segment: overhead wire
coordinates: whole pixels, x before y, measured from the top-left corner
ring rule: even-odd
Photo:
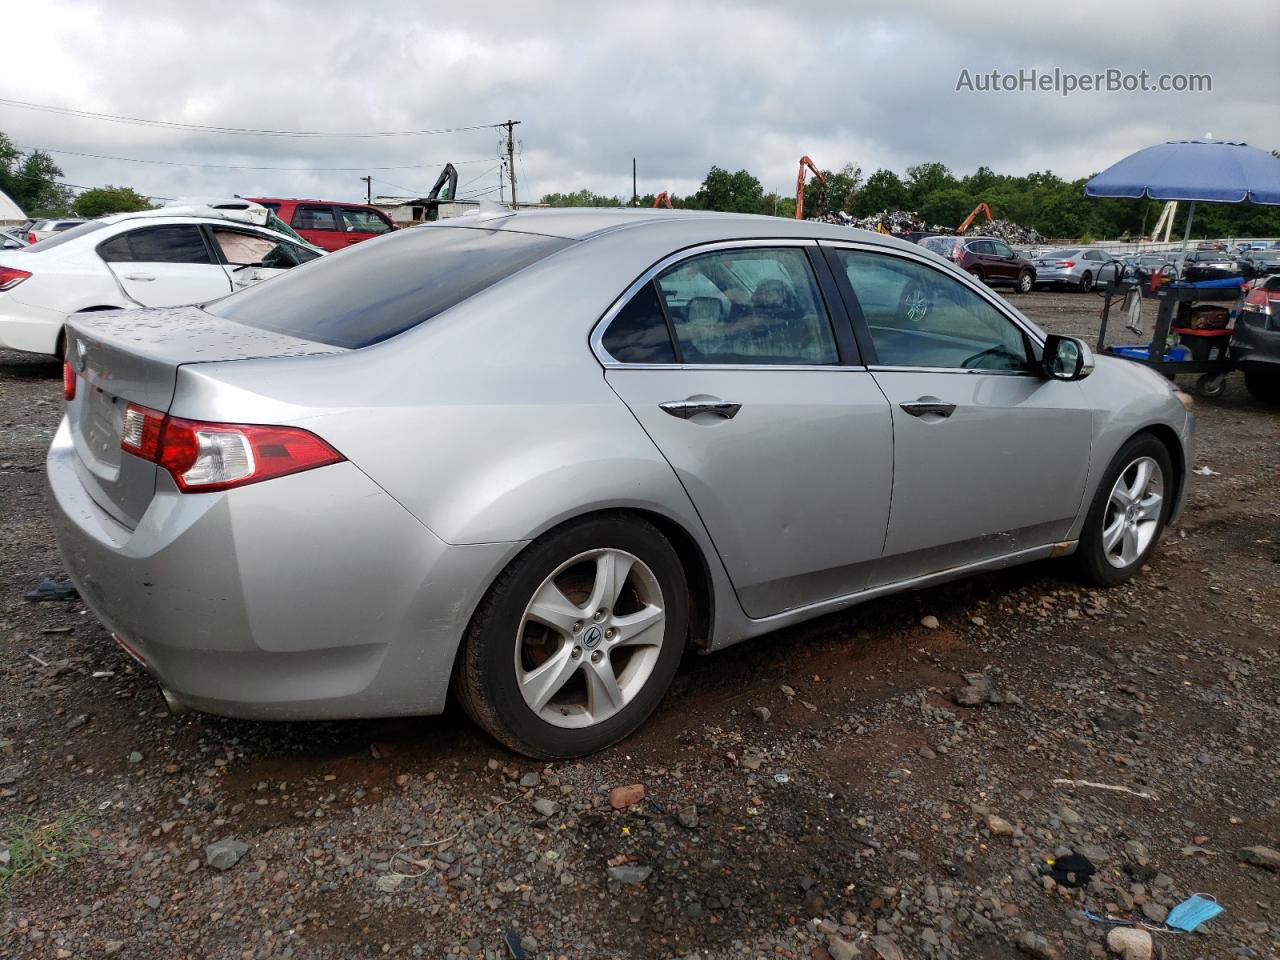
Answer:
[[[52,148],[18,145],[22,150],[38,150],[49,153],[96,159],[193,168],[293,172],[350,172],[422,169],[442,165],[439,161],[416,164],[388,166],[322,167],[314,166],[294,167],[197,163],[106,155]],[[491,162],[491,157],[452,161],[455,165]]]
[[[265,128],[249,128],[140,118],[0,97],[0,105],[101,121],[198,132],[237,135],[305,138],[329,138],[362,139],[439,135],[497,128],[505,125],[501,123],[474,124],[461,126],[395,131],[344,132],[334,131],[290,131]]]

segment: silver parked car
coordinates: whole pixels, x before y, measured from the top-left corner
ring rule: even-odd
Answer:
[[[35,221],[28,229],[27,238],[29,244],[33,244],[80,225],[88,221],[83,218],[55,218]]]
[[[1036,287],[1065,287],[1086,292],[1098,285],[1106,285],[1114,280],[1120,261],[1105,251],[1094,248],[1066,248],[1040,253],[1034,261],[1036,274]]]
[[[77,315],[68,321],[68,409],[47,457],[56,528],[67,568],[87,605],[160,683],[172,705],[252,718],[279,719],[438,713],[452,689],[478,723],[512,749],[546,759],[584,754],[625,737],[658,705],[688,645],[709,651],[878,596],[989,569],[1068,553],[1095,584],[1123,583],[1143,565],[1184,498],[1193,420],[1174,387],[1141,365],[1092,355],[1082,341],[1045,334],[977,280],[913,243],[814,222],[677,211],[488,212],[390,234],[201,307]]]

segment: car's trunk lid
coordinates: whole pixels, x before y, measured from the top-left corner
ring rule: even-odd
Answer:
[[[158,466],[123,451],[120,445],[126,409],[130,403],[167,413],[173,399],[179,366],[191,363],[343,352],[340,348],[248,327],[212,316],[195,306],[157,310],[78,314],[66,323],[66,358],[76,375],[76,391],[66,410],[78,460],[78,475],[92,498],[103,510],[130,529],[136,526],[155,494]]]

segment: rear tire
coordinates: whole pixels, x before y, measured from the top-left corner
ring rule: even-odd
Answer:
[[[979,267],[974,267],[968,271],[978,282],[985,283],[985,279],[983,271]]]
[[[1114,587],[1126,582],[1147,562],[1157,545],[1170,511],[1174,489],[1174,475],[1169,452],[1162,442],[1149,433],[1139,433],[1129,440],[1113,458],[1096,491],[1073,559],[1080,577],[1095,586]],[[1144,469],[1151,479],[1141,483]]]
[[[1197,379],[1195,387],[1196,393],[1201,397],[1210,399],[1218,397],[1225,393],[1227,380],[1227,373],[1207,374],[1202,375]]]
[[[1268,404],[1280,404],[1280,372],[1273,374],[1267,374],[1254,370],[1245,371],[1245,386],[1250,395],[1257,401]]]
[[[603,514],[556,528],[533,542],[501,574],[481,601],[464,637],[455,679],[458,699],[475,722],[511,750],[539,759],[566,759],[586,755],[615,743],[636,730],[659,704],[675,674],[685,648],[689,626],[688,585],[678,555],[656,526],[625,514]]]

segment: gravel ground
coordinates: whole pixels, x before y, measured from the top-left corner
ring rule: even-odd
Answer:
[[[1083,911],[1158,925],[1168,908],[1196,891],[1214,895],[1227,909],[1198,934],[1153,933],[1168,958],[1280,957],[1280,855],[1243,848],[1280,848],[1280,500],[1280,416],[1251,402],[1234,375],[1223,398],[1199,402],[1198,475],[1184,517],[1135,581],[1109,592],[1079,588],[1051,561],[875,602],[708,657],[690,657],[655,719],[623,745],[579,762],[541,766],[503,751],[457,713],[411,721],[273,725],[167,714],[158,692],[76,602],[24,603],[22,593],[61,569],[44,509],[41,460],[61,410],[57,366],[0,353],[0,831],[0,957],[363,958],[375,957],[781,958],[1104,957],[1108,928]],[[1048,330],[1093,335],[1098,299],[1074,294],[1033,294],[1014,301]],[[1084,853],[1098,871],[1081,889],[1042,876],[1046,859]]]

